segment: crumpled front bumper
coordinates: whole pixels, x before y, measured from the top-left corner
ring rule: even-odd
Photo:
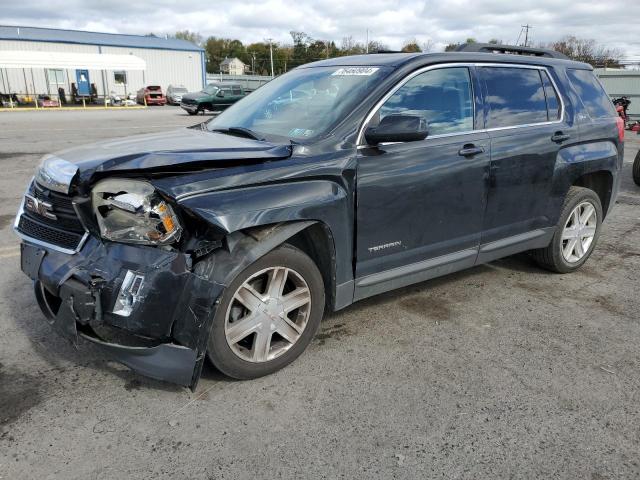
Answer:
[[[82,337],[98,345],[115,359],[141,374],[157,379],[195,388],[197,384],[205,357],[208,337],[217,299],[223,288],[193,273],[189,256],[178,252],[149,247],[100,242],[91,236],[79,252],[73,255],[62,253],[24,241],[21,246],[21,268],[34,282],[36,296],[41,309],[53,327],[74,344]],[[144,279],[129,315],[117,314],[116,302],[128,272],[133,272]]]

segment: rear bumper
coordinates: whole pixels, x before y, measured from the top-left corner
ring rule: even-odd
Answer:
[[[151,98],[147,97],[146,100],[146,104],[149,105],[165,105],[167,102],[166,98]]]
[[[222,289],[191,272],[189,257],[180,253],[128,245],[104,244],[91,237],[79,253],[71,255],[51,250],[25,241],[21,246],[21,268],[34,282],[36,298],[43,313],[55,330],[76,345],[80,337],[95,344],[115,359],[141,374],[157,379],[195,388],[199,378],[206,351],[208,337],[216,300]],[[128,271],[133,271],[144,279],[129,314],[118,314],[118,299]]]

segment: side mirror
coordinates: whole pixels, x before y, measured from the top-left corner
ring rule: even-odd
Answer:
[[[225,95],[224,91],[220,90],[216,93],[217,98],[218,97],[223,98]]]
[[[422,116],[406,114],[392,114],[383,118],[377,126],[368,127],[365,131],[365,139],[369,145],[375,145],[386,142],[406,142],[419,141],[425,139],[428,134],[428,127],[426,119]]]

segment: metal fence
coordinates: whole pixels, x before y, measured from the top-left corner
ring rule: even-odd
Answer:
[[[245,75],[210,74],[207,74],[206,78],[207,84],[215,82],[231,82],[239,84],[247,91],[252,91],[269,82],[272,78],[271,76]]]
[[[631,102],[628,113],[630,117],[635,119],[640,118],[640,71],[636,70],[604,69],[596,69],[595,73],[598,76],[606,91],[612,99],[623,96],[628,97]]]

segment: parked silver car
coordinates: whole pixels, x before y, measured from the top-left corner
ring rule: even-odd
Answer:
[[[188,90],[184,86],[180,85],[177,86],[171,85],[168,86],[166,96],[168,104],[175,105],[179,105],[181,102],[183,94],[188,93]]]

